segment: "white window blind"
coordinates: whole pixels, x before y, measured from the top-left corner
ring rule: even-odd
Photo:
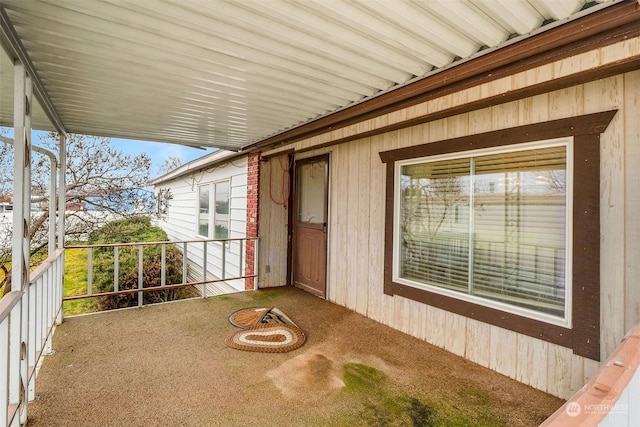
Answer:
[[[397,271],[400,278],[416,283],[440,288],[564,318],[566,293],[567,231],[567,144],[556,146],[432,161],[427,160],[400,166],[400,180]]]

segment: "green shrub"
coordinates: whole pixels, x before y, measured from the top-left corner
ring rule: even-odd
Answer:
[[[89,244],[98,244],[146,242],[159,242],[168,240],[166,233],[160,228],[151,225],[150,218],[141,216],[128,219],[117,220],[110,222],[89,236]],[[93,260],[93,280],[95,293],[114,291],[114,248],[104,248],[94,249]],[[119,268],[118,281],[118,290],[138,289],[139,255],[139,245],[119,247],[118,264]],[[143,246],[143,287],[153,287],[161,285],[161,245]],[[182,283],[182,253],[173,245],[166,245],[166,285]],[[196,296],[197,292],[191,287],[145,292],[143,298],[144,304],[163,302]],[[137,306],[138,293],[130,293],[111,296],[98,297],[97,302],[99,310]]]

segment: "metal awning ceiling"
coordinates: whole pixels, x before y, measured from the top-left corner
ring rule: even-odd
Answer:
[[[615,1],[585,9],[586,0],[268,0],[223,1],[219,0],[0,0],[1,4],[31,60],[67,132],[237,149],[399,86],[486,49],[502,46],[515,36],[529,34],[605,7]],[[10,125],[12,116],[11,60],[0,59],[0,124]],[[53,128],[41,111],[36,111],[35,128]]]

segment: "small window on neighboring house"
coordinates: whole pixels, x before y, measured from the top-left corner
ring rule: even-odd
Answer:
[[[464,153],[435,156],[396,163],[396,225],[394,259],[394,279],[398,282],[562,325],[570,324],[570,252],[567,209],[571,199],[571,188],[567,188],[567,171],[572,169],[566,153],[571,151],[571,138],[539,144],[528,144],[513,148],[490,149]]]
[[[225,239],[229,237],[230,212],[229,208],[230,202],[230,182],[226,180],[210,184],[202,185],[198,187],[198,225],[197,234],[202,237],[217,239]],[[213,209],[210,208],[213,204]]]
[[[206,185],[198,187],[198,224],[197,235],[208,238],[209,236],[210,208],[210,185]]]
[[[215,239],[225,239],[229,237],[229,225],[230,217],[229,213],[230,195],[230,188],[229,181],[224,181],[214,184],[215,192],[215,202],[214,223],[215,227],[214,236]]]

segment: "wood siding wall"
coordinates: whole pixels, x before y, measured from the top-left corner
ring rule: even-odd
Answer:
[[[605,360],[640,315],[640,201],[640,71],[635,71],[558,90],[342,144],[330,145],[332,141],[469,103],[527,86],[532,86],[632,57],[640,57],[640,37],[628,40],[468,89],[354,125],[339,129],[265,153],[272,156],[281,150],[296,150],[296,159],[329,152],[331,156],[331,175],[329,213],[328,299],[463,357],[557,396],[569,398],[598,370],[599,363],[575,355],[569,349],[422,304],[399,296],[389,297],[383,294],[385,166],[380,161],[379,152],[467,135],[614,109],[619,110],[601,139],[601,353]],[[261,275],[261,286],[277,286],[285,283],[287,210],[269,201],[268,173],[263,166],[262,175],[260,221],[261,246],[260,251],[261,274],[267,264],[271,273]]]
[[[259,232],[258,280],[260,288],[277,287],[288,283],[287,276],[287,263],[288,205],[291,186],[289,180],[290,165],[288,155],[284,154],[271,157],[262,162],[260,169]]]
[[[169,202],[168,213],[164,218],[157,220],[157,224],[167,232],[169,239],[174,241],[198,239],[197,232],[198,186],[224,180],[230,180],[230,221],[229,238],[242,238],[246,236],[247,177],[247,157],[242,157],[227,163],[213,166],[208,169],[192,173],[157,185],[155,191],[162,189],[169,189],[173,197]],[[192,280],[202,280],[203,272],[203,248],[201,244],[189,243],[188,248],[189,274]],[[222,252],[220,243],[209,243],[207,247],[207,278],[221,278],[221,260]],[[239,242],[232,242],[226,253],[226,277],[239,276],[241,271],[239,251]],[[244,280],[236,280],[208,286],[208,295],[243,290],[245,286]]]

